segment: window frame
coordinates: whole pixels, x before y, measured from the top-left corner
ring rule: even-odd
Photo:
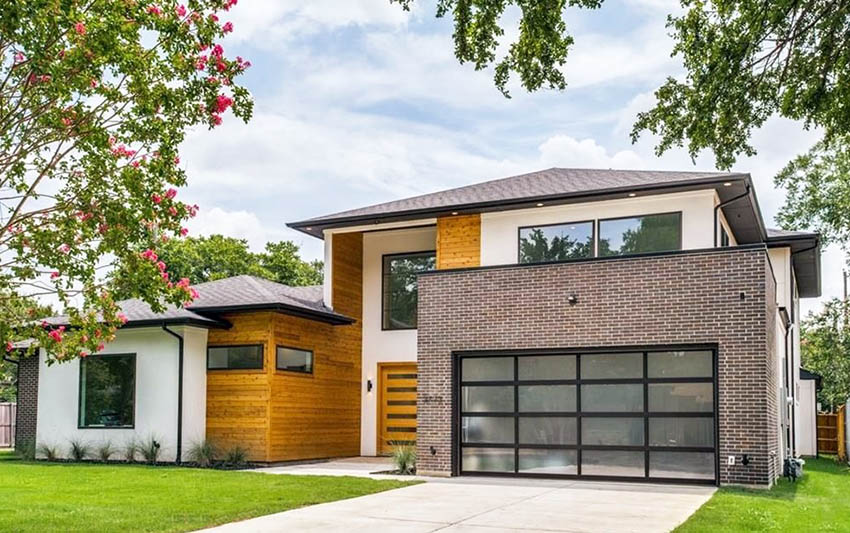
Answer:
[[[314,375],[315,367],[315,350],[292,346],[277,344],[275,347],[275,369],[276,371],[293,373],[301,375]],[[281,368],[278,364],[278,355],[277,351],[281,348],[310,353],[310,371],[302,370],[297,370],[289,368]]]
[[[517,227],[517,264],[523,265],[546,264],[592,259],[597,257],[597,219],[582,220],[541,224],[534,224]],[[556,226],[576,225],[581,224],[587,224],[588,222],[591,226],[591,255],[587,257],[575,258],[563,260],[525,262],[521,262],[521,250],[520,243],[522,238],[521,236],[522,230],[533,228],[542,228]]]
[[[224,344],[208,345],[206,353],[206,371],[256,372],[265,370],[265,343],[246,343],[244,344]],[[261,367],[239,368],[232,368],[228,367],[222,368],[212,368],[209,366],[210,360],[210,349],[217,348],[234,348],[254,347],[259,346],[261,351],[260,355]]]
[[[404,252],[381,254],[381,267],[380,290],[381,312],[380,317],[381,331],[409,331],[418,329],[418,320],[416,326],[410,327],[386,327],[385,320],[386,307],[385,286],[385,281],[387,274],[387,259],[408,256],[423,255],[430,254],[434,256],[436,268],[436,249],[431,250],[427,250]],[[417,285],[417,312],[418,310],[418,283]]]
[[[677,251],[683,250],[683,211],[679,210],[678,211],[656,212],[642,214],[595,219],[598,227],[595,246],[597,257],[602,257],[606,258],[613,257],[632,257],[647,254],[653,254]],[[678,215],[678,248],[671,250],[665,250],[642,252],[627,254],[615,254],[603,256],[598,254],[601,234],[601,224],[604,222],[654,216],[661,216],[664,215]]]
[[[78,367],[78,396],[77,429],[81,430],[124,429],[135,429],[135,425],[137,404],[137,390],[138,360],[137,353],[131,352],[125,353],[106,353],[89,355],[85,358],[81,358]],[[93,358],[108,358],[110,357],[132,357],[133,361],[133,373],[132,396],[133,401],[132,412],[132,424],[128,425],[114,426],[102,426],[82,425],[83,405],[83,367],[87,361]]]

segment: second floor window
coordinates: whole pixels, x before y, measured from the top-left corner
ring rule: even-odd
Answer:
[[[681,212],[599,220],[598,254],[600,257],[677,250],[681,249]]]
[[[581,222],[519,228],[519,263],[527,263],[557,261],[593,257],[594,239],[593,221]]]
[[[435,252],[425,252],[387,255],[383,257],[382,301],[382,329],[386,330],[407,329],[415,329],[417,325],[417,304],[418,300],[417,281],[417,273],[435,269]]]

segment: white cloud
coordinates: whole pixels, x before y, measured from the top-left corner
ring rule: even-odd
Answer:
[[[606,148],[600,145],[593,139],[578,140],[566,135],[556,135],[546,140],[539,148],[540,154],[539,167],[605,168],[628,169],[642,169],[647,167],[647,161],[633,151],[625,150],[610,154]]]
[[[255,213],[247,211],[231,211],[218,207],[200,209],[198,215],[186,224],[192,236],[206,236],[217,234],[240,239],[246,239],[253,250],[261,250],[268,241],[278,240],[259,219]]]

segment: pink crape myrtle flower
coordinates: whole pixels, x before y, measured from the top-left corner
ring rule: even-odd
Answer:
[[[180,229],[180,232],[179,232],[182,237],[185,237],[189,232],[188,228],[183,227],[183,228]]]
[[[224,53],[223,47],[219,44],[215,44],[211,52],[211,55],[215,57],[219,58],[223,57],[223,53]]]
[[[232,22],[227,21],[221,28],[223,33],[229,33],[233,31],[233,26]]]
[[[149,14],[155,15],[157,16],[161,15],[162,11],[159,7],[155,5],[150,5],[147,10]]]
[[[60,273],[57,271],[55,271],[51,273],[50,278],[52,280],[56,279],[60,277]]]
[[[14,55],[14,59],[15,63],[21,63],[25,61],[25,55],[21,52],[16,52]]]
[[[216,99],[216,109],[217,113],[223,113],[233,104],[233,100],[229,97],[223,94],[219,94]]]
[[[231,7],[236,5],[238,0],[227,0],[229,1],[225,4],[224,8],[226,11],[230,9]]]
[[[11,352],[14,348],[14,346],[12,342],[11,341],[7,341],[6,346],[6,350],[7,352]]]
[[[220,115],[216,114],[212,114],[211,117],[213,121],[213,122],[216,126],[221,124],[222,123],[222,119]]]
[[[63,332],[58,329],[54,329],[49,332],[48,335],[50,337],[57,343],[62,342],[63,338],[62,333]]]
[[[74,26],[74,28],[77,34],[82,36],[86,34],[86,28],[83,22],[77,22]]]
[[[169,207],[169,212],[171,215],[171,216],[175,217],[179,214],[178,213],[177,209],[173,206]]]
[[[121,322],[122,324],[126,324],[128,321],[128,317],[122,312],[118,312],[116,316]]]
[[[158,261],[156,264],[160,272],[162,272],[166,270],[166,264],[162,261]]]
[[[152,201],[156,204],[160,204],[162,200],[162,197],[159,195],[155,193],[154,192],[151,196]]]
[[[58,249],[61,253],[66,254],[68,254],[70,251],[70,247],[67,243],[63,243],[65,244],[60,245]]]
[[[150,261],[155,262],[159,259],[156,253],[151,249],[146,249],[148,250],[143,251],[140,255],[142,258]]]
[[[177,194],[177,190],[173,188],[169,188],[166,192],[165,194],[165,198],[169,199],[173,199]]]
[[[175,9],[175,11],[178,17],[182,17],[181,18],[185,16],[187,12],[185,5],[180,4],[182,5],[178,5]]]

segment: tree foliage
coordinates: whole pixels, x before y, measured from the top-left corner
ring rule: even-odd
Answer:
[[[600,7],[604,0],[438,0],[436,14],[439,19],[449,15],[453,18],[455,55],[461,63],[472,63],[477,71],[495,64],[494,80],[497,87],[505,96],[509,96],[507,85],[513,72],[519,76],[522,87],[532,92],[544,87],[555,89],[564,89],[567,83],[561,68],[565,64],[569,49],[575,40],[568,32],[563,17],[567,6],[594,9]],[[506,10],[513,5],[521,11],[517,39],[509,45],[507,55],[497,60],[496,54],[501,39],[505,33],[501,25]],[[409,10],[415,0],[390,0]]]
[[[685,79],[670,78],[656,92],[657,106],[639,116],[632,133],[634,141],[642,131],[649,131],[661,137],[656,151],[660,154],[672,147],[686,145],[692,158],[704,149],[713,150],[718,168],[730,168],[740,154],[754,155],[755,151],[749,141],[753,129],[762,126],[769,117],[776,114],[824,129],[826,141],[850,132],[850,108],[846,104],[850,98],[850,33],[846,32],[850,10],[843,2],[816,0],[766,2],[745,0],[682,0],[686,12],[681,16],[668,18],[668,25],[675,41],[674,54],[682,57],[686,71]]]
[[[819,393],[819,401],[826,406],[837,407],[843,404],[850,396],[850,331],[848,321],[850,314],[850,303],[837,299],[833,299],[826,303],[821,311],[806,318],[802,324],[802,363],[803,367],[822,376],[822,389]]]
[[[323,265],[321,261],[306,262],[300,258],[298,246],[289,241],[267,243],[263,253],[251,253],[246,240],[216,235],[208,237],[190,237],[186,239],[170,241],[159,248],[160,258],[168,265],[167,269],[172,278],[187,278],[194,284],[245,274],[257,276],[292,286],[318,285],[322,283]]]
[[[100,349],[123,320],[113,296],[142,298],[159,311],[165,303],[182,304],[193,297],[187,283],[170,281],[154,250],[161,242],[186,234],[181,224],[198,209],[176,200],[177,188],[185,183],[185,174],[179,164],[178,149],[186,131],[193,126],[216,127],[227,110],[248,121],[253,107],[247,91],[233,82],[250,64],[240,58],[229,59],[216,41],[233,28],[229,22],[221,23],[217,14],[229,9],[237,0],[188,0],[188,7],[171,0],[6,0],[0,8],[0,316],[0,343],[7,345],[21,338],[34,338],[58,359],[66,360]],[[54,296],[67,310],[72,325],[67,330],[46,328],[34,322],[29,297]]]

